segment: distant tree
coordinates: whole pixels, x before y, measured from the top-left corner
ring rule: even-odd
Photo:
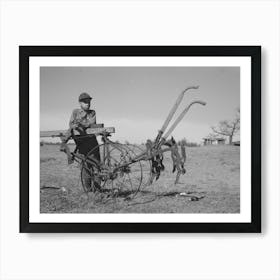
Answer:
[[[229,142],[230,146],[232,144],[232,140],[234,135],[239,132],[240,128],[240,110],[238,107],[235,119],[230,121],[231,120],[226,120],[220,121],[216,127],[211,127],[212,131],[216,134],[214,135],[220,135],[224,136],[229,137]]]
[[[129,141],[126,140],[125,143],[127,145],[131,144],[129,142]]]
[[[219,136],[215,133],[209,133],[207,137],[205,137],[211,139],[215,139]]]
[[[193,142],[187,142],[186,146],[189,147],[196,147],[199,145],[197,143]]]

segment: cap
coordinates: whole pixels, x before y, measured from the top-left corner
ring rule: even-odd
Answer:
[[[92,99],[92,97],[87,93],[81,93],[79,97],[79,101],[81,101],[87,99]]]

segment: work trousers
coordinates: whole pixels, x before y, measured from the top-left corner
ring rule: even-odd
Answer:
[[[96,160],[94,161],[100,162],[100,152],[98,146],[98,142],[95,135],[86,136],[86,137],[78,135],[77,135],[73,137],[77,147],[79,153],[85,155],[83,156],[87,156],[89,152],[93,149],[94,149],[93,154],[90,155]],[[94,166],[93,165],[89,163],[85,163],[86,168],[83,168],[82,173],[82,178],[85,186],[87,190],[89,190],[93,189],[93,184],[95,184],[95,181],[90,171],[93,170]]]

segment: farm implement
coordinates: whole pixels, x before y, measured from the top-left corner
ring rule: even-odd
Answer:
[[[132,197],[140,190],[141,186],[146,186],[151,184],[160,177],[161,173],[165,170],[163,159],[165,153],[170,152],[173,165],[173,172],[176,172],[175,185],[179,182],[180,176],[186,172],[184,165],[186,161],[186,153],[184,145],[178,145],[173,137],[169,138],[174,130],[190,109],[195,104],[206,105],[205,102],[198,100],[191,102],[179,115],[167,131],[167,129],[187,91],[199,88],[197,86],[193,86],[187,88],[181,92],[158,133],[154,141],[147,140],[144,147],[136,145],[122,144],[109,140],[111,134],[115,132],[115,127],[105,127],[101,124],[98,124],[93,127],[87,129],[87,135],[75,135],[72,132],[72,138],[76,145],[75,151],[70,151],[69,147],[66,143],[63,150],[67,155],[69,160],[79,162],[81,169],[81,182],[85,192],[109,192]],[[94,136],[100,136],[102,143],[96,146],[85,154],[81,152],[81,142],[85,139],[89,139]],[[41,137],[60,137],[62,140],[64,136],[64,131],[45,131],[40,134]]]

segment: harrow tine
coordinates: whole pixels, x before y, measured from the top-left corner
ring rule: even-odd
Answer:
[[[186,150],[184,145],[181,145],[181,153],[183,161],[184,164],[186,161]]]
[[[180,169],[177,173],[175,183],[176,185],[179,181],[180,176],[181,174],[181,173]]]

